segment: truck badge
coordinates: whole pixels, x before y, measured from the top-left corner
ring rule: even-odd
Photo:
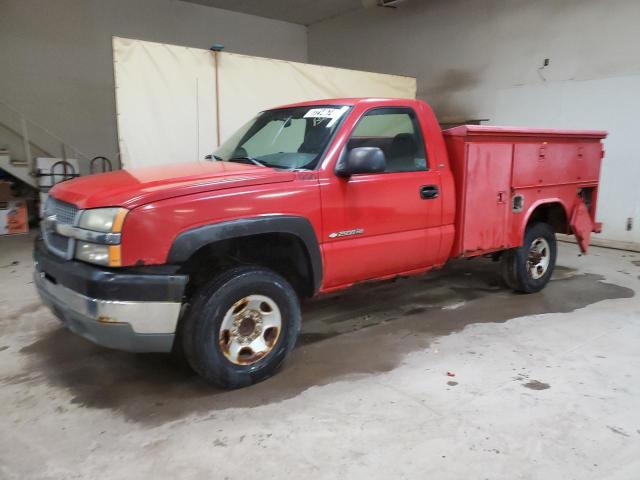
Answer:
[[[329,234],[329,238],[333,239],[334,238],[344,237],[346,236],[359,235],[364,233],[364,229],[360,228],[356,228],[354,229],[337,232],[334,232]]]

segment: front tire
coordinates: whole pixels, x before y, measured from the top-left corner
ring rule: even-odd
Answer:
[[[239,388],[259,382],[273,375],[293,348],[300,328],[301,318],[298,298],[293,288],[282,276],[268,269],[256,266],[237,267],[222,273],[204,285],[196,292],[184,319],[182,334],[183,349],[188,362],[194,370],[208,381],[224,388]]]
[[[543,289],[550,280],[555,266],[557,254],[557,245],[554,230],[549,224],[540,222],[531,225],[526,229],[524,241],[521,247],[507,251],[503,254],[502,261],[503,277],[508,286],[516,291],[524,293],[534,293]]]

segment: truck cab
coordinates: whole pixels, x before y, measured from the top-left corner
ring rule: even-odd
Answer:
[[[443,266],[449,258],[491,255],[502,262],[506,284],[528,294],[544,288],[552,273],[556,255],[555,233],[575,233],[585,249],[591,232],[600,229],[594,218],[604,132],[543,130],[467,126],[442,132],[430,106],[419,100],[361,98],[303,102],[261,112],[227,140],[207,160],[85,177],[61,183],[51,190],[34,255],[36,285],[43,300],[70,330],[104,346],[138,352],[181,352],[195,371],[211,382],[227,387],[242,387],[271,376],[293,348],[301,324],[299,300],[362,282],[422,273]]]

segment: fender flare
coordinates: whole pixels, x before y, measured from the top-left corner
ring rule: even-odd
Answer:
[[[305,217],[284,215],[267,215],[258,217],[252,217],[216,223],[193,228],[180,233],[174,240],[167,258],[167,264],[181,264],[185,262],[199,249],[214,242],[258,234],[273,233],[285,233],[294,235],[302,242],[306,250],[311,270],[314,292],[319,291],[323,277],[323,270],[322,255],[315,231],[309,221]]]

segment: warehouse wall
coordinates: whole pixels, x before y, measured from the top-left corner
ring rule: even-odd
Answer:
[[[34,120],[90,156],[101,154],[114,158],[117,152],[116,121],[111,39],[112,35],[204,48],[216,42],[223,43],[228,51],[305,62],[307,53],[306,27],[174,0],[0,0],[0,98],[15,106]]]
[[[418,97],[430,101],[442,121],[488,119],[491,123],[519,125],[608,129],[610,133],[602,178],[599,219],[606,223],[602,238],[640,245],[640,155],[635,145],[640,103],[640,29],[640,3],[636,0],[408,0],[396,9],[374,8],[342,16],[310,26],[308,32],[309,62],[418,77]],[[633,219],[633,230],[626,230],[629,217]],[[549,58],[549,66],[541,68],[545,58]]]

